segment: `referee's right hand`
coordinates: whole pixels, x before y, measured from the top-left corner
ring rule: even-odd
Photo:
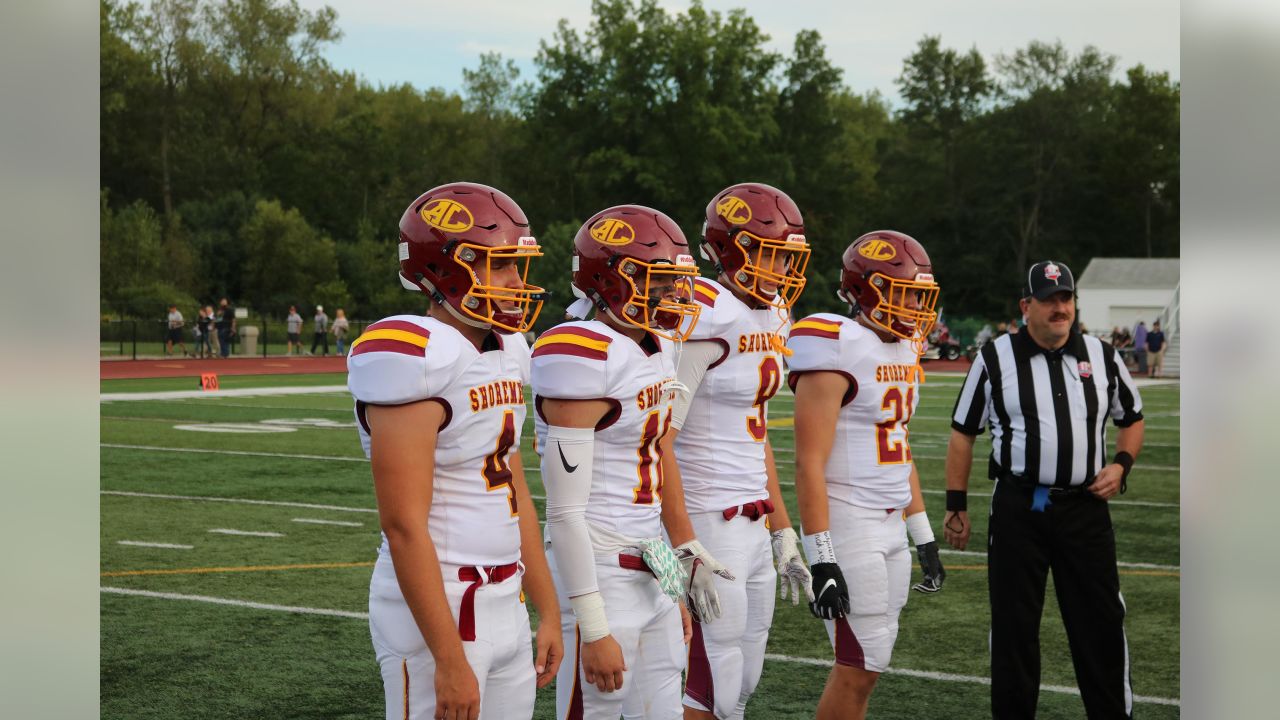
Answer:
[[[967,511],[948,511],[945,516],[943,525],[945,539],[952,547],[958,550],[964,550],[967,546],[971,531],[971,527]]]

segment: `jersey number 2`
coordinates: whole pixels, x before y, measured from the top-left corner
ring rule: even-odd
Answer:
[[[776,358],[770,355],[762,360],[759,367],[759,376],[760,380],[757,393],[753,403],[756,413],[747,417],[746,422],[748,433],[757,442],[763,442],[767,436],[766,402],[779,390],[781,382],[781,372]]]
[[[638,469],[639,484],[633,489],[634,498],[633,503],[640,505],[652,505],[656,499],[661,500],[664,475],[662,464],[663,453],[659,443],[670,427],[672,417],[669,409],[664,423],[661,419],[661,411],[655,410],[649,413],[644,426],[640,445],[637,451],[639,460]]]
[[[899,387],[893,385],[885,393],[882,399],[881,408],[890,412],[890,416],[876,424],[878,463],[882,465],[891,464],[901,464],[912,461],[912,457],[907,436],[907,426],[913,410],[914,387],[908,388],[905,397]],[[899,423],[903,425],[904,435],[902,439],[890,442],[889,437],[896,429]]]
[[[502,428],[493,453],[485,457],[482,473],[485,479],[487,491],[493,491],[506,487],[511,515],[517,516],[517,504],[512,483],[512,472],[507,458],[511,448],[515,442],[515,433],[514,411],[508,410],[503,413]]]

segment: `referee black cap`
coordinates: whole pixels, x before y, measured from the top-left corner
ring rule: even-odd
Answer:
[[[1073,274],[1067,265],[1051,260],[1045,260],[1032,265],[1027,274],[1027,282],[1023,293],[1024,297],[1034,297],[1039,300],[1043,300],[1057,293],[1065,291],[1075,294],[1075,287]]]

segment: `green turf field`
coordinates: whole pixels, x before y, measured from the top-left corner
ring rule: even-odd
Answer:
[[[382,714],[382,694],[365,618],[368,580],[379,539],[369,467],[362,457],[346,393],[308,391],[303,394],[105,402],[101,406],[101,705],[103,718],[371,718]],[[1144,388],[1148,439],[1125,496],[1112,503],[1123,592],[1130,613],[1126,624],[1138,714],[1148,719],[1179,716],[1179,391],[1176,385]],[[929,597],[913,593],[903,615],[891,673],[884,675],[870,705],[872,718],[989,718],[985,557],[950,553],[942,557],[949,570],[944,592]],[[832,656],[822,625],[803,608],[777,606],[763,678],[746,715],[750,718],[811,718]],[[941,542],[943,456],[959,378],[931,375],[911,427],[911,437],[936,532]],[[1083,718],[1050,580],[1043,627],[1041,718]],[[226,377],[222,388],[343,385],[342,375]],[[770,431],[791,513],[799,521],[794,502],[793,432],[781,422]],[[102,393],[196,389],[193,379],[102,381]],[[980,458],[971,485],[975,529],[970,549],[985,547],[983,496],[989,487]],[[535,500],[542,495],[529,422],[525,434],[525,462]],[[771,419],[790,418],[793,404],[786,391],[772,402]],[[539,692],[536,718],[554,717],[553,688]]]

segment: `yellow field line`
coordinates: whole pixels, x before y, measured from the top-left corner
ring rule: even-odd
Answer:
[[[1174,571],[1148,570],[1137,570],[1119,569],[1119,575],[1180,578],[1180,572]],[[962,570],[985,571],[989,568],[986,564],[979,565],[946,565],[944,570]]]
[[[787,417],[775,418],[769,418],[768,423],[770,427],[794,427],[794,416],[785,416]]]
[[[374,562],[357,562],[353,563],[331,563],[254,566],[165,569],[137,570],[102,572],[99,577],[149,576],[154,575],[177,575],[267,571],[290,570],[325,569],[365,567],[372,567]]]

